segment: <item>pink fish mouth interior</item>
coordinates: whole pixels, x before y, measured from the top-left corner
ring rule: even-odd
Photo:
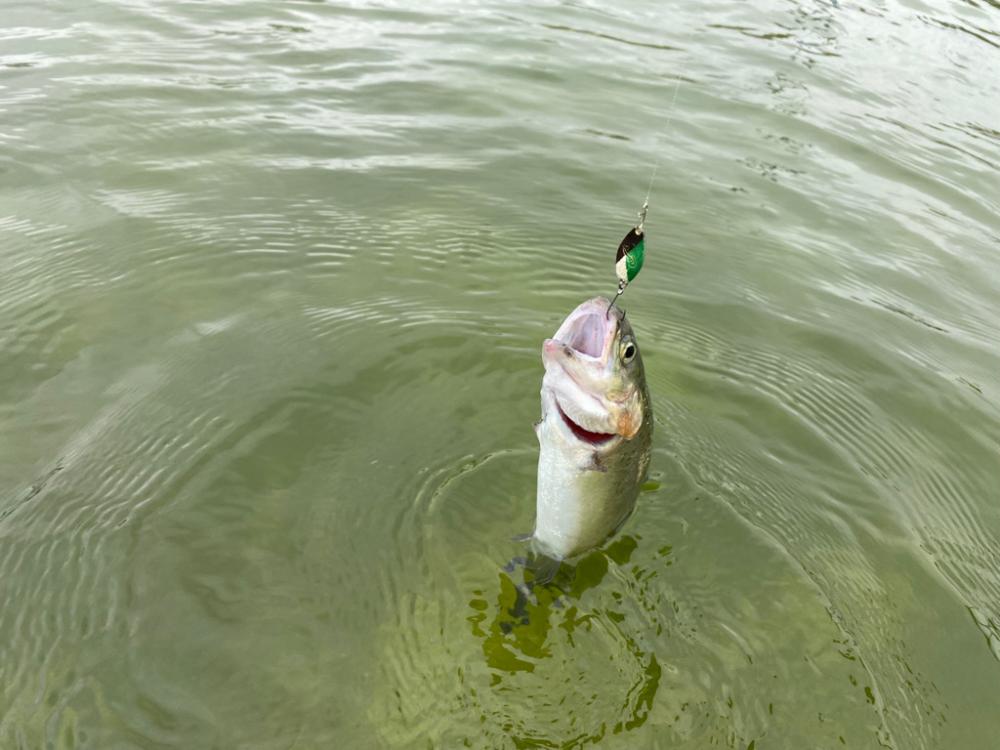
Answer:
[[[604,433],[594,432],[587,430],[573,421],[563,410],[556,400],[556,407],[561,417],[573,433],[575,437],[583,442],[593,445],[602,445],[617,436],[612,433]]]
[[[597,313],[588,313],[577,318],[573,322],[565,344],[578,352],[595,358],[600,357],[603,352],[606,330],[604,317]]]

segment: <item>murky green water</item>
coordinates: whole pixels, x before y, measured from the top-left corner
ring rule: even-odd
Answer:
[[[0,748],[535,748],[992,748],[1000,731],[1000,11],[994,0],[914,2],[625,3],[328,3],[0,1]],[[657,422],[651,488],[620,535],[539,593],[524,621],[510,614],[518,573],[503,570],[533,520],[540,343],[583,298],[613,291],[611,255],[638,208],[655,164],[645,271],[624,299],[646,362]]]

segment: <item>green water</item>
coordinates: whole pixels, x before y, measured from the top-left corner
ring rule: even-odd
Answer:
[[[1000,8],[993,0],[852,2],[407,3],[0,0],[0,748],[739,748],[996,748],[1000,727]],[[644,271],[623,299],[644,356],[656,419],[651,483],[619,536],[517,606],[519,534],[532,529],[542,341],[583,298],[613,292],[613,250],[631,224],[655,166]]]

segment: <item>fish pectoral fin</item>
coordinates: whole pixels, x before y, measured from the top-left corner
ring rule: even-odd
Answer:
[[[533,532],[524,533],[515,535],[511,537],[511,541],[521,543],[530,541],[533,538],[534,534]]]
[[[541,418],[533,424],[533,429],[539,441],[541,440],[540,432],[542,423],[545,417]]]
[[[581,468],[584,471],[596,471],[601,473],[605,473],[608,471],[608,467],[603,463],[599,453],[593,452],[590,456],[589,461],[583,464]]]

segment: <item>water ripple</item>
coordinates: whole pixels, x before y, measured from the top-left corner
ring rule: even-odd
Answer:
[[[998,26],[990,8],[786,4],[619,8],[587,2],[527,7],[441,2],[424,8],[344,2],[173,4],[120,0],[96,6],[5,4],[0,148],[0,600],[0,746],[218,746],[560,746],[980,746],[996,735],[992,681],[1000,654],[1000,523],[992,503],[1000,433],[996,341],[1000,294],[996,115]],[[653,481],[622,535],[523,599],[523,546],[509,539],[532,526],[540,342],[581,299],[614,290],[611,256],[643,198],[652,172],[646,269],[624,299],[644,352],[658,422]]]

